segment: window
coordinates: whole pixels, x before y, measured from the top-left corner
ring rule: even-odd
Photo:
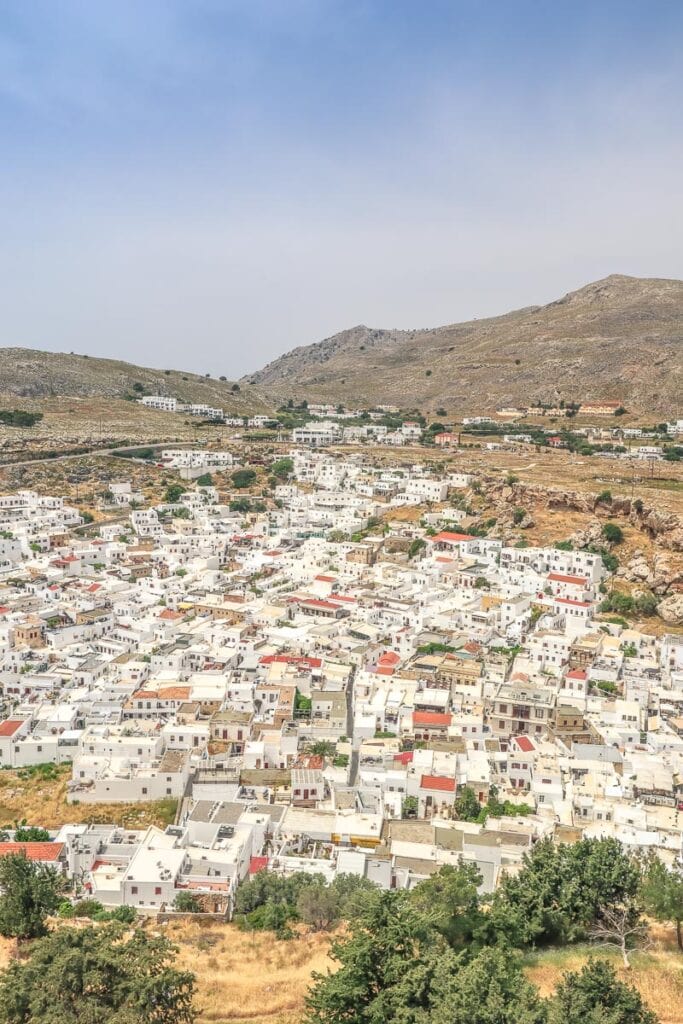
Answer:
[[[131,887],[131,890],[132,894],[138,894],[138,887],[139,886],[135,885]]]
[[[143,787],[142,789],[142,793],[143,795],[147,795],[148,791],[147,787]]]
[[[156,886],[154,891],[155,893],[155,895],[161,895],[162,891],[162,889],[160,886]]]

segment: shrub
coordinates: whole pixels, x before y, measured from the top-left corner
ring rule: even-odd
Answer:
[[[623,542],[624,537],[622,529],[616,524],[608,521],[602,528],[602,536],[610,543],[615,544],[619,544]]]

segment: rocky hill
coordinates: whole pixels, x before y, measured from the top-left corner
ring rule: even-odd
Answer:
[[[319,343],[297,348],[245,378],[245,382],[273,389],[279,396],[349,402],[354,404],[393,403],[419,406],[432,411],[443,405],[450,414],[490,411],[500,406],[540,401],[600,399],[622,401],[629,410],[645,415],[681,413],[683,328],[683,281],[612,276],[577,290],[545,306],[525,308],[498,317],[427,329],[403,331],[353,327]]]
[[[203,403],[241,414],[250,411],[268,411],[270,405],[257,388],[201,376],[185,371],[152,369],[117,360],[20,348],[0,348],[0,396],[12,396],[36,399],[59,396],[116,398],[139,397],[144,393],[170,395],[185,403]]]

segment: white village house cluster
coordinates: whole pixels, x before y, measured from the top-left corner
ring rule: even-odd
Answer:
[[[113,802],[177,801],[174,824],[140,830],[102,824],[69,824],[51,832],[52,842],[22,844],[31,858],[57,865],[79,889],[112,908],[126,903],[148,914],[171,910],[180,892],[190,891],[209,913],[230,915],[237,887],[259,871],[359,874],[386,888],[408,888],[461,857],[477,865],[489,893],[540,837],[616,836],[629,850],[654,849],[670,865],[681,853],[683,818],[683,635],[652,636],[596,615],[609,574],[599,553],[521,546],[459,532],[464,513],[447,501],[472,482],[467,474],[373,465],[363,453],[347,455],[296,446],[290,480],[275,487],[276,507],[246,515],[221,503],[216,487],[193,485],[172,505],[125,509],[122,521],[75,533],[82,517],[61,498],[23,491],[0,498],[0,766],[14,768],[48,763],[71,764],[68,791],[76,822]],[[161,455],[187,478],[233,462],[229,453],[176,450]],[[484,808],[493,798],[506,803],[506,813],[475,822],[456,817],[454,804],[467,788]],[[110,487],[114,504],[137,506],[139,495],[124,483]],[[397,514],[405,505],[425,505],[419,524]]]

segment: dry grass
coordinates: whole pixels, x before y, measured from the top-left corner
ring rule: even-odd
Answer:
[[[313,971],[324,971],[332,965],[328,955],[329,936],[318,934],[305,934],[293,941],[279,941],[270,933],[261,932],[246,934],[233,925],[205,924],[184,921],[169,923],[164,932],[179,946],[179,963],[197,974],[197,1004],[199,1011],[198,1024],[215,1024],[222,1021],[231,1024],[299,1024],[303,1014],[305,996]]]
[[[158,926],[150,921],[143,926],[162,931],[178,948],[178,966],[196,973],[197,1024],[300,1024],[304,1013],[306,995],[313,971],[324,972],[334,966],[328,955],[330,935],[302,933],[293,941],[279,941],[269,932],[244,933],[234,925],[184,919]],[[606,956],[614,965],[620,978],[636,987],[663,1024],[683,1024],[683,956],[676,950],[674,930],[654,926],[655,946],[647,952],[633,954],[631,971],[624,971],[617,951],[586,946],[549,951],[527,956],[525,972],[544,998],[551,995],[565,972],[579,970],[591,955]],[[0,938],[0,969],[7,966],[16,953],[16,942]]]
[[[326,971],[334,966],[328,955],[329,935],[303,934],[293,941],[278,941],[269,933],[246,934],[232,925],[205,925],[185,921],[168,924],[166,933],[179,947],[179,963],[197,974],[197,1003],[199,1010],[199,1024],[299,1024],[303,1016],[305,997],[313,971]],[[634,954],[631,972],[624,972],[618,953],[608,949],[582,946],[536,954],[527,958],[526,973],[544,997],[551,994],[565,972],[580,969],[591,954],[607,957],[614,965],[620,977],[637,988],[663,1024],[683,1024],[683,956],[676,950],[674,930],[657,927],[653,930],[656,944],[650,951]]]
[[[683,1024],[683,955],[677,953],[672,932],[665,942],[659,943],[647,952],[635,953],[632,957],[632,968],[628,971],[623,969],[620,955],[615,951],[606,948],[579,946],[570,949],[548,951],[529,958],[526,972],[529,978],[538,988],[542,996],[550,996],[565,972],[580,970],[590,955],[598,955],[611,961],[621,979],[636,987],[647,1004],[657,1015],[662,1024]]]
[[[66,803],[67,782],[71,774],[70,766],[64,765],[56,768],[56,778],[44,779],[40,773],[27,770],[0,770],[0,827],[25,818],[29,824],[50,828],[56,828],[67,823],[84,823],[97,822],[123,825],[129,828],[141,829],[153,824],[163,828],[175,818],[175,801],[155,801],[137,804],[118,803],[100,804]]]

